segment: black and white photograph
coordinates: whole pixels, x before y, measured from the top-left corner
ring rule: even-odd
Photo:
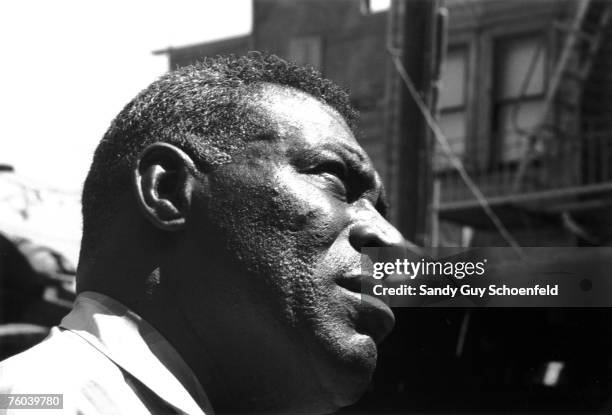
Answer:
[[[0,38],[5,62],[0,72],[0,414],[191,414],[612,414],[612,0],[91,0],[25,0],[0,2]]]

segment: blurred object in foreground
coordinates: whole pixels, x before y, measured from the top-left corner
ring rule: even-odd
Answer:
[[[44,338],[50,327],[59,323],[61,319],[69,310],[75,297],[75,268],[65,257],[53,249],[39,245],[29,240],[0,233],[0,360],[26,349]]]

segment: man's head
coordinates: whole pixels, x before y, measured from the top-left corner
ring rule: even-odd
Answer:
[[[269,132],[259,119],[253,119],[252,102],[265,82],[278,84],[304,91],[337,110],[353,128],[357,115],[351,106],[347,94],[330,81],[323,79],[313,70],[290,64],[276,57],[253,54],[248,57],[222,57],[207,60],[199,64],[182,68],[166,74],[143,91],[128,104],[115,119],[99,144],[83,192],[84,236],[89,239],[85,243],[89,249],[95,249],[99,235],[117,210],[121,208],[117,195],[132,185],[131,171],[134,167],[138,157],[147,146],[156,142],[165,142],[178,146],[191,156],[199,168],[207,169],[228,161],[232,152],[241,148],[246,141],[253,140]]]
[[[313,71],[289,64],[277,58],[256,55],[245,58],[220,58],[168,74],[149,87],[121,112],[98,148],[83,194],[84,232],[79,280],[80,289],[101,289],[132,306],[168,337],[194,370],[218,409],[247,410],[325,412],[356,401],[368,383],[376,362],[376,342],[387,334],[393,323],[392,314],[380,301],[360,296],[360,248],[366,245],[389,245],[401,242],[401,235],[383,218],[385,206],[382,184],[369,159],[354,138],[352,127],[355,117],[346,94]],[[144,297],[130,301],[129,296],[138,296],[139,286]]]

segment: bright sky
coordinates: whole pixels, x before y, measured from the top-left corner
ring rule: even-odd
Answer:
[[[69,190],[79,190],[90,163],[93,150],[112,119],[131,98],[167,69],[167,57],[153,56],[151,51],[247,33],[251,25],[251,0],[176,0],[172,1],[144,0],[105,0],[87,1],[65,0],[0,1],[0,45],[4,61],[0,68],[0,163],[13,163],[17,172],[51,186]]]
[[[153,50],[207,41],[247,33],[251,25],[251,0],[176,0],[172,1],[144,0],[99,0],[87,1],[65,0],[11,0],[0,2],[0,45],[4,62],[0,67],[0,163],[13,164],[20,180],[25,176],[27,186],[59,188],[75,194],[66,196],[52,192],[29,192],[9,175],[0,172],[0,231],[29,238],[39,243],[53,247],[63,253],[75,264],[78,253],[81,220],[78,196],[95,148],[112,119],[133,96],[167,70],[167,57],[151,55]]]

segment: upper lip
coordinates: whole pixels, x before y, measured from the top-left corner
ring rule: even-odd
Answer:
[[[395,323],[395,318],[393,313],[389,307],[379,298],[367,293],[372,293],[373,286],[381,283],[368,274],[349,274],[335,281],[339,286],[347,290],[361,295],[361,300],[356,307],[359,315],[356,324],[357,331],[362,331],[371,336],[377,344],[389,334]]]

